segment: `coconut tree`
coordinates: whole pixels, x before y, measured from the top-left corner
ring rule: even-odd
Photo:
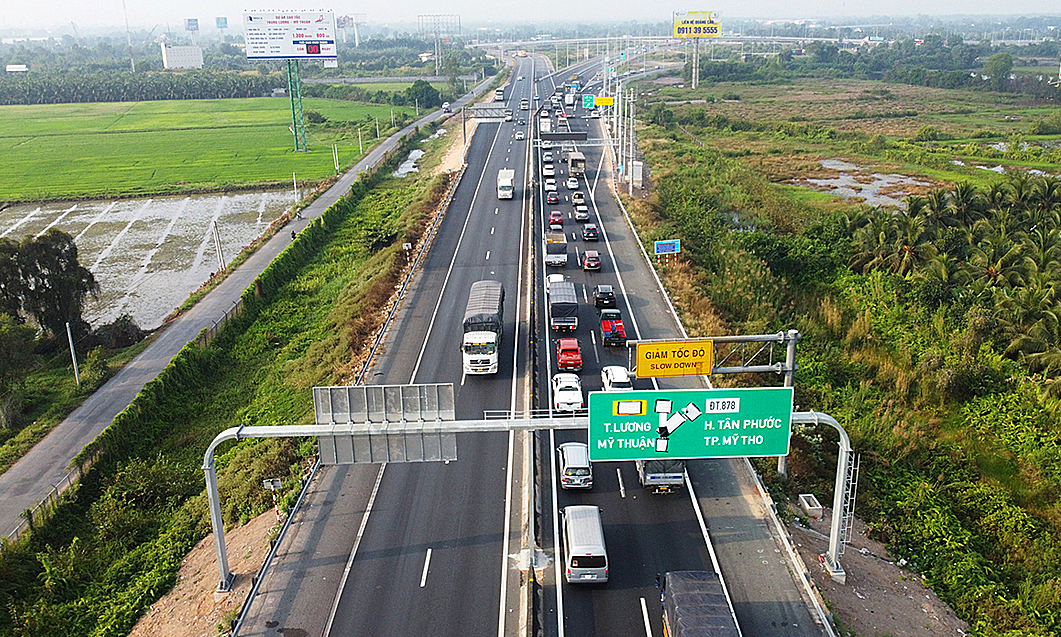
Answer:
[[[978,281],[992,288],[1008,288],[1020,285],[1023,281],[1024,249],[1021,243],[1008,234],[987,232],[971,249],[970,254],[962,270],[964,282]]]
[[[980,216],[983,206],[983,202],[980,192],[974,185],[967,181],[962,181],[955,185],[950,194],[951,209],[956,220],[963,225],[969,226]]]
[[[925,217],[921,216],[916,217],[903,213],[894,215],[889,233],[890,239],[885,263],[889,270],[898,274],[908,276],[928,261],[935,253],[935,248],[932,242],[934,235],[932,229],[928,227]]]

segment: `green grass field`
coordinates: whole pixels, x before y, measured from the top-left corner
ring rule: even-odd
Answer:
[[[15,106],[0,107],[0,145],[5,161],[0,162],[0,202],[168,193],[290,181],[293,172],[302,180],[319,180],[334,173],[332,143],[339,144],[340,166],[349,166],[360,157],[357,128],[361,127],[365,153],[376,144],[374,117],[379,120],[381,135],[390,129],[391,107],[318,99],[304,99],[303,109],[319,112],[329,120],[327,125],[307,125],[308,153],[294,153],[289,100],[282,98],[241,99]],[[411,108],[394,108],[394,114],[413,112]]]

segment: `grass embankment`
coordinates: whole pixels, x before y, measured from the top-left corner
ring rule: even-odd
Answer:
[[[300,180],[315,182],[335,173],[331,145],[338,144],[341,167],[351,165],[361,156],[358,130],[366,153],[377,143],[376,121],[382,138],[391,131],[391,116],[408,117],[415,109],[319,99],[303,99],[304,110],[320,112],[327,122],[306,125],[308,153],[294,153],[290,104],[287,98],[236,99],[18,106],[0,107],[0,147],[4,148],[4,160],[0,165],[0,201],[26,201],[71,198],[90,198],[219,190],[238,187],[290,184],[293,172]]]
[[[76,383],[69,354],[60,352],[51,355],[41,362],[40,367],[28,374],[23,385],[12,391],[17,392],[26,410],[25,419],[29,424],[19,429],[0,429],[0,473],[5,472],[79,406],[86,398],[109,378],[111,371],[125,365],[141,352],[154,340],[155,336],[151,336],[139,343],[128,347],[112,350],[97,350],[106,364],[101,374],[91,378],[84,378],[80,386]],[[8,396],[0,394],[0,402]]]
[[[310,224],[244,295],[245,313],[228,324],[207,349],[187,346],[83,454],[99,454],[99,459],[75,491],[66,496],[56,513],[26,540],[0,553],[0,635],[62,636],[126,634],[139,615],[172,585],[183,555],[210,531],[201,468],[203,450],[220,430],[241,424],[298,424],[312,421],[311,386],[347,380],[360,361],[366,344],[376,331],[405,264],[402,242],[417,243],[431,214],[444,194],[449,177],[412,176],[396,181],[385,165],[369,189],[357,183],[352,194]],[[290,498],[295,493],[307,459],[316,451],[313,441],[253,439],[221,448],[217,464],[226,524],[234,524],[268,508],[271,503],[259,484],[266,477],[281,477]],[[445,137],[428,143],[431,157],[446,143]]]
[[[902,214],[798,196],[789,188],[770,183],[782,169],[788,178],[817,167],[806,156],[874,159],[874,153],[854,154],[878,127],[898,126],[897,117],[866,121],[846,133],[830,134],[819,118],[851,123],[829,107],[801,109],[811,127],[798,129],[771,117],[796,111],[748,96],[777,87],[727,86],[742,93],[740,103],[670,106],[688,134],[675,126],[642,128],[639,140],[652,174],[653,193],[629,204],[644,241],[681,237],[683,261],[661,272],[691,335],[769,333],[796,327],[800,332],[795,406],[833,414],[846,428],[862,461],[857,508],[875,534],[925,576],[930,585],[983,635],[1054,635],[1061,631],[1061,445],[1057,370],[1052,358],[1058,351],[1056,275],[1061,265],[1056,237],[1061,225],[1061,188],[1056,181],[997,177],[984,187],[952,186],[934,192]],[[776,489],[830,495],[835,467],[835,432],[808,428],[794,438],[787,481],[773,474],[772,461],[758,464]],[[987,96],[974,102],[991,108],[964,114],[972,121],[1004,121]],[[944,114],[912,116],[899,135],[941,122]],[[716,378],[716,383],[775,384],[776,377]],[[728,128],[710,119],[721,111],[729,121],[755,122],[758,129]],[[940,104],[966,103],[967,94],[934,91]],[[940,174],[961,178],[976,174],[956,166]],[[930,110],[923,101],[897,104],[898,109]],[[1010,134],[1029,124],[1024,118],[1009,125]],[[896,93],[911,88],[877,86]]]

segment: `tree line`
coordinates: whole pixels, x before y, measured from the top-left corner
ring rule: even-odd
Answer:
[[[0,75],[0,105],[167,100],[180,99],[210,99],[255,97],[269,94],[271,90],[285,84],[279,77],[231,72],[197,70],[179,73],[161,73],[103,72],[81,73],[43,72]]]

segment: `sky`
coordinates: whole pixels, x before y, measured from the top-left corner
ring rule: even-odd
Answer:
[[[198,18],[203,31],[214,31],[214,17],[227,17],[232,29],[238,29],[243,10],[308,9],[332,9],[337,16],[363,12],[366,23],[405,23],[415,25],[419,14],[458,14],[466,24],[484,21],[535,23],[545,28],[550,23],[620,21],[666,22],[673,11],[718,11],[724,18],[811,19],[848,17],[936,15],[1004,15],[1061,14],[1061,0],[1018,0],[1012,3],[993,0],[893,0],[870,2],[863,0],[761,0],[754,2],[731,0],[713,0],[697,6],[680,5],[640,0],[586,0],[579,2],[564,0],[543,0],[521,5],[496,1],[466,0],[390,0],[386,2],[358,3],[342,0],[318,4],[270,1],[257,4],[252,0],[186,0],[175,2],[152,0],[124,0],[131,27],[138,30],[156,28],[156,32],[182,30],[185,18]],[[63,33],[71,33],[71,21],[81,30],[125,26],[122,0],[0,0],[0,31],[48,28]],[[516,17],[516,6],[527,7],[522,16]]]

